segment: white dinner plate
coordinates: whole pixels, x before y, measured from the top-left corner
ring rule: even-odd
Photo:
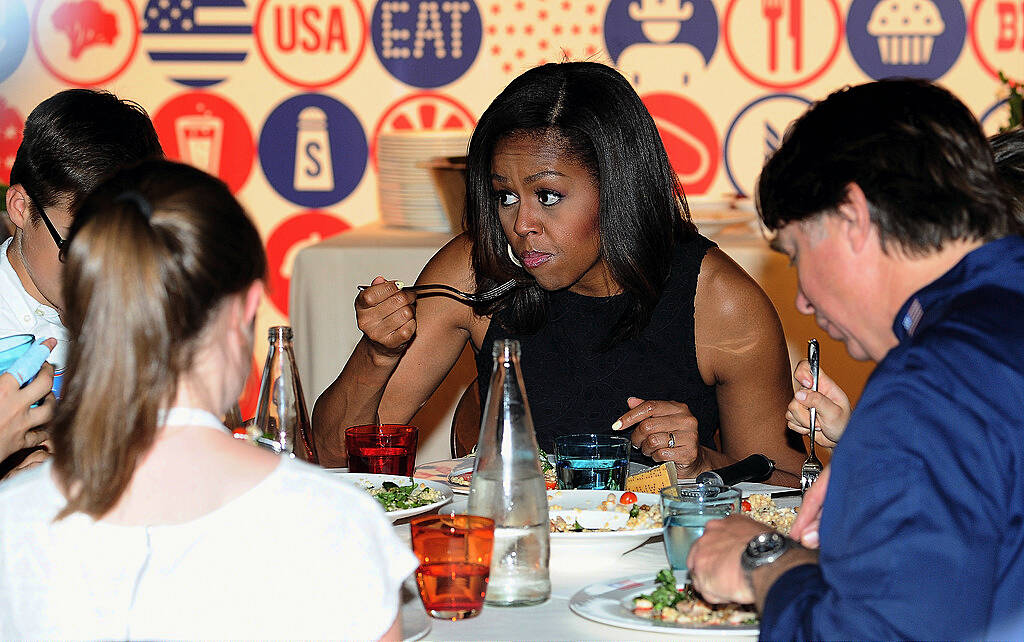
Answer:
[[[403,582],[400,593],[401,604],[399,610],[399,615],[403,637],[403,642],[413,642],[422,638],[428,634],[432,627],[431,618],[426,612],[419,596],[414,573]]]
[[[690,211],[691,219],[698,228],[701,234],[708,235],[716,234],[726,227],[742,223],[748,223],[754,220],[756,216],[755,212],[749,210],[734,208],[704,208],[692,207]]]
[[[472,472],[475,461],[475,454],[459,459],[441,460],[424,464],[417,466],[414,472],[414,477],[418,479],[437,481],[447,485],[455,494],[468,494],[470,486],[457,484],[450,477]],[[636,462],[629,462],[628,474],[632,475],[647,470],[646,466]],[[553,456],[549,454],[549,460],[553,461]]]
[[[420,479],[411,479],[405,476],[380,474],[338,472],[337,474],[345,481],[351,483],[357,487],[364,490],[368,487],[379,488],[388,480],[401,486],[407,486],[413,483],[417,485],[421,483],[441,493],[443,499],[423,506],[412,508],[387,512],[386,514],[393,522],[397,520],[429,512],[442,506],[451,501],[453,494],[451,490],[446,484]]]
[[[635,548],[653,537],[661,537],[663,530],[661,524],[657,526],[641,529],[587,532],[558,532],[550,534],[552,560],[566,561],[572,557],[586,556],[590,557],[599,556],[613,559]],[[607,499],[608,495],[614,495],[617,499],[622,495],[621,491],[583,490],[553,490],[548,492],[549,515],[553,506],[559,507],[558,513],[578,511],[590,513],[599,510],[601,503]],[[645,504],[655,507],[659,507],[659,496],[651,493],[637,493],[637,504]]]
[[[469,486],[461,486],[453,483],[448,479],[451,473],[468,464],[468,472],[472,471],[475,456],[460,459],[452,459],[436,461],[423,464],[416,467],[413,475],[415,479],[440,483],[444,485],[457,494],[468,494]]]
[[[600,623],[627,629],[663,633],[675,632],[696,634],[702,636],[736,636],[749,635],[756,638],[759,631],[759,625],[703,625],[667,622],[645,618],[635,615],[630,608],[633,598],[641,594],[652,592],[657,586],[654,576],[645,574],[592,584],[582,589],[572,596],[569,603],[570,609],[578,615]],[[685,571],[677,571],[677,580],[681,574],[685,578]],[[678,586],[684,586],[686,581],[681,581]]]

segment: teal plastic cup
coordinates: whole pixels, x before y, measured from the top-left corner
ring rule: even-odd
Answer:
[[[5,372],[23,355],[29,350],[33,344],[35,337],[31,334],[18,334],[0,338],[0,374]]]

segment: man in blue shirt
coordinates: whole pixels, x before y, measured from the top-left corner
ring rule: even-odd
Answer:
[[[710,600],[754,602],[762,614],[761,636],[770,639],[935,639],[1024,636],[1024,519],[1024,240],[994,167],[991,149],[970,111],[951,94],[922,80],[887,80],[839,90],[811,108],[793,126],[760,175],[757,197],[765,225],[778,233],[772,245],[791,257],[799,275],[797,305],[856,358],[878,361],[828,468],[808,494],[803,511],[810,513],[820,507],[820,552],[805,549],[740,515],[709,524],[687,560],[694,585]]]

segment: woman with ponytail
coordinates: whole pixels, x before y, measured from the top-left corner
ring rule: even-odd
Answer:
[[[218,419],[241,393],[251,358],[254,322],[267,263],[258,232],[223,183],[191,167],[165,161],[149,161],[116,174],[87,198],[76,216],[64,251],[66,322],[73,338],[63,399],[52,427],[55,458],[0,488],[0,638],[395,638],[399,586],[417,562],[397,538],[375,501],[311,466],[236,441]]]

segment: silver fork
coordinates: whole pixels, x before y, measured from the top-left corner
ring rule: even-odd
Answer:
[[[473,303],[486,302],[499,298],[517,286],[519,282],[514,278],[502,284],[484,292],[474,293],[467,293],[445,284],[421,284],[409,286],[403,286],[403,289],[419,293],[434,293],[451,297],[466,302]],[[357,285],[360,291],[365,290],[370,285]]]
[[[816,409],[812,406],[809,410],[810,415],[809,428],[810,443],[809,448],[809,455],[803,464],[801,470],[801,491],[805,492],[816,480],[822,471],[823,465],[815,455]],[[812,378],[812,389],[817,392],[819,377],[819,346],[816,339],[811,339],[808,343],[808,357]]]

